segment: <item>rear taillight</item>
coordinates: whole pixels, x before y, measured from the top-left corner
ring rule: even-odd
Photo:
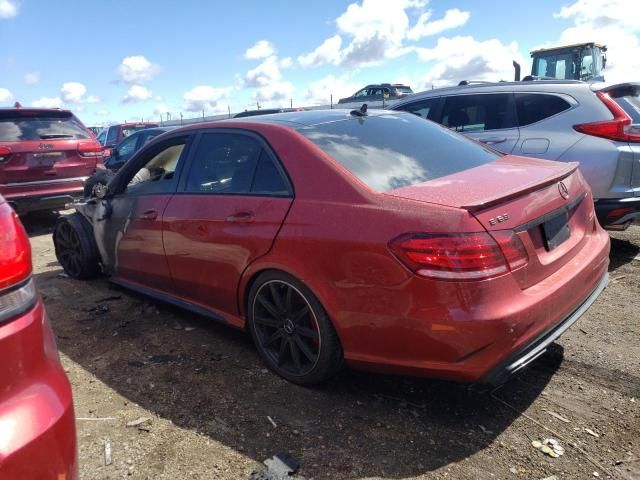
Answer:
[[[32,271],[31,250],[28,238],[24,229],[13,209],[8,204],[4,203],[0,205],[0,322],[7,320],[25,311],[34,304],[36,297],[35,287],[30,277]]]
[[[596,94],[615,117],[611,120],[579,124],[572,127],[577,131],[585,134],[609,139],[618,141],[633,142],[640,142],[640,134],[628,131],[628,127],[633,123],[629,116],[607,93],[597,92]]]
[[[11,150],[5,147],[0,147],[0,163],[2,163],[8,160],[8,159],[11,154]]]
[[[78,145],[78,152],[81,156],[88,157],[102,157],[102,147],[100,144],[92,142],[80,142]]]
[[[527,257],[524,248],[517,236],[499,237],[498,241],[500,245],[486,232],[460,234],[438,234],[416,233],[403,235],[391,241],[389,245],[393,253],[411,270],[417,274],[426,277],[445,280],[474,280],[490,278],[501,275],[509,271],[511,264],[515,269],[527,263]]]

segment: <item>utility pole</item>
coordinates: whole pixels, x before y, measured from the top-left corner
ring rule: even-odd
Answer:
[[[180,123],[182,126],[183,122],[183,115],[181,111],[180,113]]]
[[[290,100],[290,108],[293,109],[292,101],[292,97]]]
[[[333,96],[334,95],[330,94],[330,108],[333,109]]]
[[[204,123],[205,117],[204,108],[202,111],[202,119]]]
[[[228,105],[228,117],[231,118],[230,105]]]

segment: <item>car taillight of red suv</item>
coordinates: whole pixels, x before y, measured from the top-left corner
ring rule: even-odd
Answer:
[[[75,420],[70,385],[60,362],[53,334],[42,302],[38,295],[32,278],[31,251],[29,240],[16,213],[0,195],[0,361],[2,365],[0,372],[0,478],[28,480],[34,479],[71,480],[78,478]]]
[[[102,163],[102,147],[90,131],[70,111],[57,109],[30,109],[20,107],[16,108],[0,109],[0,192],[16,211],[20,213],[36,210],[51,210],[62,209],[75,198],[82,196],[84,182]]]

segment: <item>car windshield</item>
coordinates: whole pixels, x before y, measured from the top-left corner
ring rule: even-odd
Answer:
[[[85,139],[90,138],[89,132],[70,114],[65,114],[61,112],[55,112],[56,115],[37,114],[27,116],[27,115],[4,116],[0,117],[0,141],[22,141],[35,140],[76,139]]]
[[[298,131],[308,138],[360,180],[374,190],[382,192],[443,177],[496,160],[500,155],[494,151],[434,123],[411,114],[397,112],[360,117],[299,128]]]

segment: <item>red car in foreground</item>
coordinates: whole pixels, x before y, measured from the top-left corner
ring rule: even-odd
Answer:
[[[60,219],[53,233],[57,257],[70,277],[87,278],[104,270],[114,282],[249,331],[266,365],[288,380],[305,385],[327,380],[345,361],[355,368],[496,384],[535,359],[592,304],[607,284],[609,238],[596,221],[591,194],[576,165],[502,155],[436,124],[407,113],[334,110],[289,113],[195,125],[162,134],[138,152],[96,197],[76,209],[77,213]]]
[[[32,277],[31,254],[29,240],[15,212],[0,195],[0,358],[2,362],[0,373],[0,479],[43,480],[73,480],[78,478],[75,423],[70,384],[61,366],[53,334],[43,304],[36,291]]]
[[[102,148],[93,135],[69,110],[20,108],[0,108],[0,192],[16,211],[20,213],[36,210],[51,210],[62,209],[76,197],[82,197],[84,181],[102,164]]]

